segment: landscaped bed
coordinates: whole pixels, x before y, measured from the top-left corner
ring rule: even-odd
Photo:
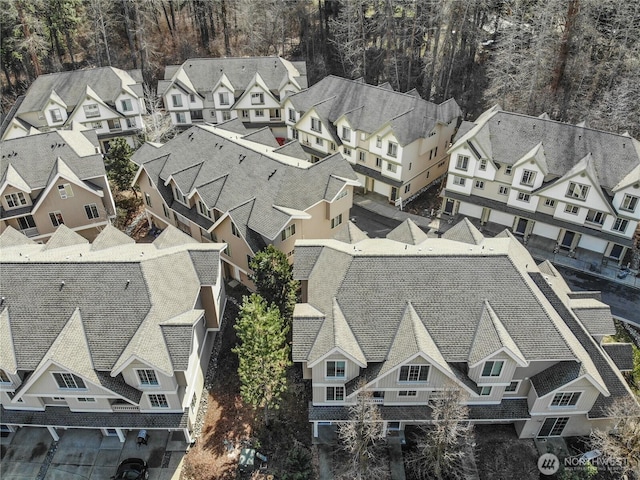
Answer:
[[[540,473],[537,467],[537,462],[539,456],[533,441],[529,439],[518,439],[513,426],[509,425],[477,425],[475,429],[476,447],[476,462],[480,480],[538,480]]]

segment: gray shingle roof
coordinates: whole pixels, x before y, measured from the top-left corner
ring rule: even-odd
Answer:
[[[246,230],[250,230],[268,239],[274,239],[290,219],[289,215],[273,207],[277,206],[305,210],[323,199],[329,184],[346,183],[336,177],[356,181],[357,177],[347,161],[338,153],[314,164],[293,158],[280,160],[275,158],[261,146],[249,141],[227,138],[214,129],[203,127],[193,127],[161,147],[153,149],[148,147],[138,150],[131,160],[145,167],[158,189],[171,175],[186,196],[195,189],[209,208],[215,208],[223,212],[229,212],[236,225],[246,237],[251,236]],[[245,208],[233,210],[255,199],[248,216]],[[184,155],[187,150],[190,154]]]
[[[189,359],[192,349],[193,332],[191,326],[185,325],[162,325],[161,327],[163,336],[169,350],[171,360],[174,370],[186,371],[189,364]]]
[[[571,308],[580,321],[587,329],[591,335],[610,335],[615,334],[615,328],[611,311],[609,306],[606,305],[594,308]]]
[[[325,126],[330,129],[341,116],[346,115],[352,128],[371,134],[381,129],[385,124],[390,123],[397,139],[403,146],[428,135],[438,122],[446,123],[462,114],[460,109],[453,99],[438,105],[421,99],[413,95],[393,91],[389,89],[335,76],[327,76],[306,90],[289,96],[296,110],[306,112],[315,106]]]
[[[499,111],[488,119],[475,136],[476,140],[493,160],[501,164],[513,164],[540,143],[542,143],[550,174],[560,178],[590,153],[601,185],[609,191],[640,163],[640,143],[627,136],[564,123],[548,119],[509,112]]]
[[[41,75],[32,83],[27,92],[24,100],[18,111],[18,115],[41,110],[45,105],[53,90],[65,102],[70,112],[83,99],[86,93],[86,87],[89,86],[105,103],[113,105],[125,85],[131,87],[140,81],[135,79],[128,72],[112,67],[96,68]]]
[[[273,152],[280,153],[294,158],[298,158],[303,160],[310,161],[311,156],[304,150],[301,144],[297,141],[289,141],[289,142],[280,147]]]
[[[427,234],[410,219],[406,219],[385,236],[386,238],[403,243],[414,245],[421,243],[427,239]]]
[[[273,91],[277,91],[289,75],[303,88],[307,87],[306,67],[304,62],[290,62],[279,57],[241,57],[236,58],[192,58],[187,60],[180,66],[166,66],[164,80],[171,80],[179,69],[183,70],[197,91],[202,94],[210,93],[223,74],[229,79],[236,92],[244,91],[248,88],[256,73],[259,73],[268,88]],[[164,83],[165,89],[168,84]],[[162,94],[163,90],[157,93]]]
[[[27,237],[23,234],[15,229],[9,224],[6,229],[0,234],[0,248],[6,248],[18,245],[31,244],[35,245],[37,243]]]
[[[365,233],[360,229],[352,222],[348,220],[346,227],[339,230],[334,237],[334,239],[347,243],[353,244],[366,239],[369,238],[366,233]],[[298,262],[298,258],[296,255],[296,263]]]
[[[464,217],[462,221],[459,222],[443,234],[442,237],[451,240],[468,243],[474,245],[479,245],[484,239],[484,237],[480,231],[469,221],[467,217]]]
[[[633,358],[633,346],[629,343],[603,343],[602,346],[605,351],[614,362],[618,369],[622,371],[630,371],[634,369]]]
[[[244,138],[253,142],[276,148],[280,147],[275,137],[271,131],[267,126],[262,128],[254,131],[245,135]]]
[[[57,166],[58,158],[62,159],[68,168],[81,180],[87,180],[105,175],[105,169],[102,155],[95,153],[95,144],[86,136],[78,132],[67,131],[63,132],[55,131],[32,135],[4,141],[0,144],[2,155],[0,159],[0,184],[5,182],[10,164],[32,190],[41,189],[47,186],[50,176]]]
[[[92,381],[97,381],[94,370],[111,371],[134,355],[153,366],[171,372],[171,360],[184,365],[182,358],[189,346],[187,341],[174,342],[175,334],[166,341],[160,326],[163,322],[170,321],[191,327],[200,315],[193,307],[204,279],[208,285],[214,284],[218,272],[219,244],[202,244],[183,234],[173,235],[174,227],[168,227],[154,244],[122,244],[115,248],[92,249],[89,244],[74,244],[53,249],[30,242],[0,250],[0,291],[3,297],[2,329],[9,332],[15,352],[15,362],[18,370],[35,370],[44,358],[51,359]],[[113,238],[113,233],[106,229],[95,240],[100,244],[108,243],[101,235]],[[38,324],[37,336],[33,329],[33,324]]]
[[[586,374],[582,364],[576,361],[564,361],[559,362],[537,374],[531,377],[531,382],[535,388],[539,398]]]

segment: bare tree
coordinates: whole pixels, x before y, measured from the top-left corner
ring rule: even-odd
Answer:
[[[474,436],[473,428],[468,419],[469,412],[467,406],[463,404],[466,397],[457,385],[448,384],[438,397],[429,400],[429,405],[432,410],[432,423],[422,428],[416,438],[417,442],[416,449],[407,455],[406,460],[407,465],[417,479],[465,479],[468,472],[466,467]]]
[[[143,131],[144,141],[159,143],[163,143],[171,139],[177,135],[177,130],[171,121],[170,114],[166,112],[162,109],[162,99],[158,96],[154,94],[152,88],[145,84],[144,87],[144,97],[147,111],[147,115],[143,116],[144,127]]]
[[[380,461],[381,457],[381,449],[384,445],[385,434],[383,421],[377,404],[373,403],[373,393],[365,388],[365,382],[361,380],[358,386],[359,392],[356,399],[356,403],[348,407],[349,415],[349,420],[338,424],[338,435],[342,447],[350,457],[347,466],[341,466],[340,478],[349,479],[381,479],[388,478],[389,474],[387,464]]]
[[[611,459],[611,465],[619,466],[621,470],[617,472],[622,476],[640,473],[640,406],[636,400],[629,396],[614,402],[607,410],[607,416],[613,418],[615,422],[612,431],[597,430],[593,431],[591,436],[592,446],[602,451],[605,456]]]

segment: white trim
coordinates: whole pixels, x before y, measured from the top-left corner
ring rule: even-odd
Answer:
[[[356,359],[351,355],[346,352],[341,348],[336,346],[330,350],[319,358],[312,362],[307,364],[307,368],[312,368],[322,361],[326,359],[331,355],[335,353],[339,353],[345,356],[349,360],[356,364],[361,368],[366,368],[367,364],[360,361]]]

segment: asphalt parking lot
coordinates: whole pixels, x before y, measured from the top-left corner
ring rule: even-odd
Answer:
[[[149,480],[160,480],[179,479],[181,463],[184,454],[184,443],[173,441],[169,432],[159,431],[151,431],[147,445],[138,447],[136,440],[137,432],[128,432],[125,443],[121,443],[117,437],[104,437],[99,430],[73,429],[58,432],[60,439],[55,445],[52,437],[45,428],[23,427],[14,433],[9,443],[2,441],[2,461],[0,465],[2,480],[32,480],[36,479],[51,480],[74,479],[107,480],[113,476],[120,462],[127,458],[141,458],[149,463]]]

